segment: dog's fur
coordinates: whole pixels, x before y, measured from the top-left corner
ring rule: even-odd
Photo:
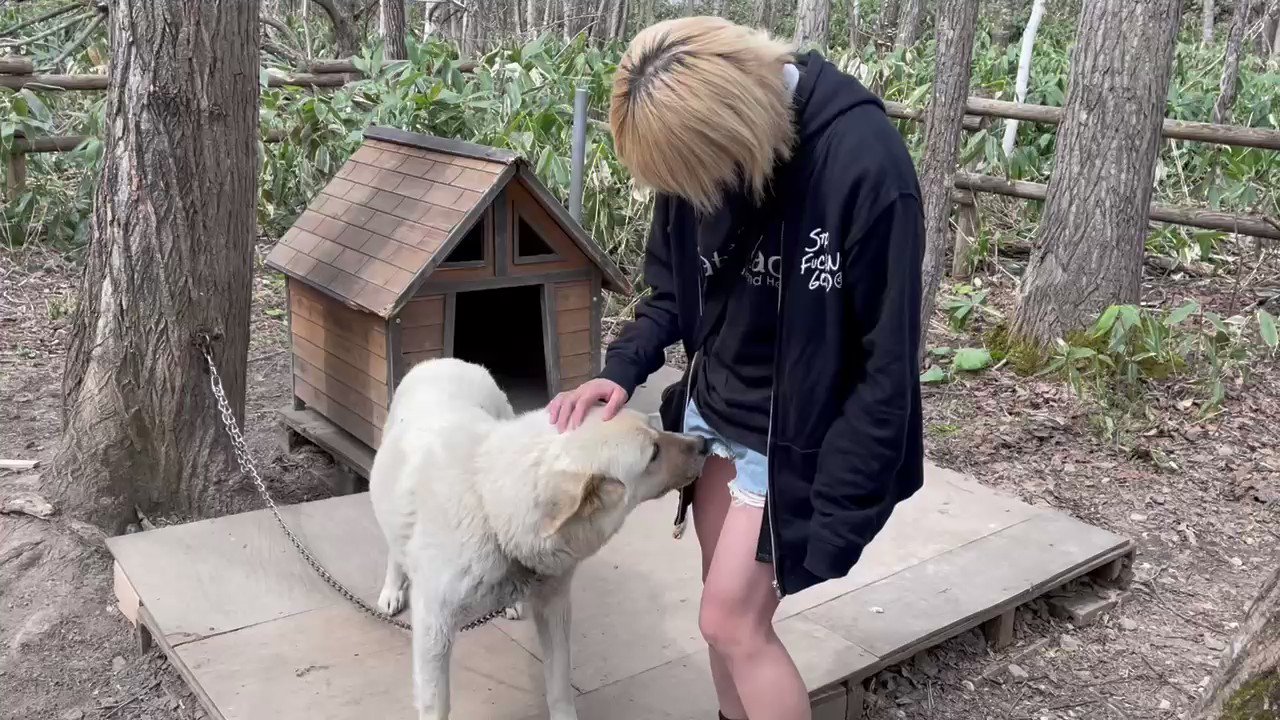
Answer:
[[[543,409],[516,417],[507,398],[484,368],[458,360],[441,358],[416,365],[398,386],[370,476],[370,500],[389,547],[385,582],[377,605],[391,615],[410,605],[415,696],[420,719],[443,720],[449,716],[449,654],[454,635],[463,624],[486,613],[529,601],[543,650],[547,698],[551,720],[575,720],[569,658],[569,587],[575,567],[614,535],[635,505],[691,483],[701,470],[709,448],[704,440],[655,430],[644,415],[627,410],[605,423],[592,413],[579,429],[559,435]]]

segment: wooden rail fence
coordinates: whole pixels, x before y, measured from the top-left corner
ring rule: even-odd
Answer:
[[[1157,204],[1152,204],[1149,217],[1154,221],[1280,240],[1280,223],[1272,218]],[[1163,138],[1280,151],[1280,130],[1165,119],[1162,126]],[[106,75],[37,75],[29,59],[0,57],[0,87],[15,90],[25,88],[54,91],[103,91],[107,85]],[[1061,123],[1064,113],[1062,108],[969,97],[963,122],[964,130],[977,131],[992,118],[1009,119],[1055,125]],[[339,87],[355,80],[361,73],[352,59],[314,60],[305,69],[309,72],[289,73],[269,71],[268,87]],[[19,139],[14,144],[6,183],[11,198],[25,187],[26,168],[25,155],[29,153],[62,152],[76,149],[86,138],[81,135]],[[1041,201],[1047,197],[1047,185],[961,171],[954,176],[956,189]],[[891,118],[920,122],[924,110],[893,101],[885,101],[886,112]],[[283,138],[283,132],[271,131],[264,136],[264,142],[277,142]],[[477,64],[469,62],[458,66],[462,72],[472,72]],[[400,65],[407,61],[392,61],[389,65]]]

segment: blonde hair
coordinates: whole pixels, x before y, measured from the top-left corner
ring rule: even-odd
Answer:
[[[784,79],[784,65],[793,59],[791,48],[762,31],[744,27],[717,17],[690,17],[660,22],[641,31],[630,44],[614,77],[610,112],[610,123],[618,156],[640,184],[687,199],[701,212],[708,213],[719,207],[727,191],[739,185],[758,202],[763,198],[776,162],[789,158],[795,136],[790,90]]]

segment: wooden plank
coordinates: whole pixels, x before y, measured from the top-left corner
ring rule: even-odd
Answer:
[[[444,294],[425,296],[418,296],[408,302],[398,317],[402,326],[406,328],[440,324],[443,320],[444,304]]]
[[[0,470],[22,471],[29,470],[35,467],[39,461],[34,459],[0,459]]]
[[[386,384],[384,380],[374,377],[367,372],[324,350],[304,338],[294,335],[293,340],[294,366],[300,361],[305,361],[318,368],[373,400],[379,400],[385,396]]]
[[[408,352],[404,353],[405,364],[407,369],[411,369],[415,365],[421,362],[432,359],[436,359],[444,357],[443,350],[428,350],[430,351]]]
[[[455,353],[456,313],[457,305],[457,294],[452,292],[445,294],[445,300],[443,320],[444,328],[443,353],[445,357],[454,357]]]
[[[139,611],[139,617],[142,622],[150,631],[154,641],[169,660],[171,664],[186,683],[207,714],[209,720],[228,720],[204,689],[193,669],[188,666],[177,653],[176,649],[169,643],[159,625],[151,615],[146,606],[140,606]]]
[[[380,442],[380,431],[365,419],[299,378],[295,377],[295,393],[310,407],[369,446],[376,449]]]
[[[395,391],[405,374],[406,370],[402,347],[402,329],[399,323],[399,319],[387,322],[388,357],[387,407],[389,407]]]
[[[603,341],[602,323],[603,317],[603,276],[599,273],[594,273],[591,282],[590,336],[591,342],[591,360],[590,375],[599,375],[602,369]]]
[[[505,191],[497,197],[492,207],[491,221],[495,275],[499,277],[508,275],[513,256],[512,249],[512,223],[511,200],[509,192]]]
[[[323,326],[317,325],[305,318],[297,317],[293,329],[293,341],[296,347],[303,342],[308,343],[326,354],[339,359],[361,372],[370,376],[381,383],[386,382],[386,364],[384,356],[375,354],[363,347],[355,345],[344,339],[328,332]],[[312,362],[322,367],[329,367],[323,362],[312,359]],[[352,386],[358,386],[351,381]]]
[[[557,324],[558,331],[562,333],[566,333],[589,330],[591,326],[591,312],[590,308],[581,308],[577,309],[559,309],[557,315],[558,319]]]
[[[564,358],[560,358],[560,374],[564,377],[574,377],[594,374],[594,370],[592,362],[592,357],[589,352]]]
[[[591,376],[587,375],[579,376],[560,380],[560,391],[565,391],[574,389],[583,384],[591,379]]]
[[[374,450],[313,409],[294,410],[282,409],[279,413],[287,426],[328,453],[340,463],[357,471],[363,477],[367,478],[372,466]]]
[[[383,386],[382,397],[377,399],[371,398],[351,387],[346,385],[317,367],[301,359],[295,366],[295,380],[303,382],[364,419],[373,427],[380,427],[385,423],[387,411],[386,387]]]
[[[804,612],[804,616],[876,654],[881,659],[863,677],[967,631],[1128,552],[1133,542],[1059,513],[1045,511],[1008,528],[956,548]]]
[[[346,307],[308,287],[301,281],[291,279],[289,283],[291,312],[294,317],[302,317],[353,344],[365,348],[379,357],[385,357],[385,332],[382,318]]]
[[[563,390],[560,375],[560,354],[556,321],[558,317],[555,288],[550,283],[542,286],[542,341],[544,353],[544,362],[547,380],[548,394],[553,397]]]
[[[403,352],[409,353],[444,350],[444,327],[442,323],[428,326],[404,328],[402,332],[401,344]]]
[[[125,618],[135,626],[139,624],[139,610],[141,602],[137,592],[128,579],[118,561],[113,561],[113,590],[117,599],[117,606]]]
[[[573,332],[559,332],[558,342],[559,344],[559,357],[564,358],[576,355],[590,352],[591,347],[590,334],[587,330]]]
[[[591,304],[590,283],[589,280],[581,282],[557,283],[556,288],[557,311],[580,309],[589,309]]]
[[[389,407],[386,398],[386,384],[362,372],[339,359],[327,355],[322,357],[322,362],[318,363],[311,359],[317,355],[315,346],[304,341],[298,344],[296,350],[305,350],[305,355],[295,352],[293,359],[294,375],[300,377],[314,387],[320,389],[336,399],[345,399],[349,394],[352,403],[366,402],[378,406],[384,411]],[[336,395],[327,392],[326,388],[329,384],[339,386],[343,395]]]
[[[442,278],[440,272],[433,273],[430,280],[423,284],[420,292],[429,293],[470,292],[469,291],[517,287],[579,280],[588,282],[592,274],[589,268],[566,270],[538,274],[487,278],[461,281],[454,279]]]
[[[176,650],[183,665],[195,668],[200,684],[232,720],[383,720],[417,718],[413,703],[410,638],[407,633],[349,607],[333,605],[183,645]],[[453,647],[451,666],[451,717],[463,720],[522,720],[546,713],[539,662],[490,624],[459,636]]]

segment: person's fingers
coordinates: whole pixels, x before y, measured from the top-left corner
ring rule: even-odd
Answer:
[[[575,409],[580,400],[576,395],[569,394],[565,399],[560,408],[556,423],[558,432],[563,433],[569,429]]]
[[[619,387],[614,387],[608,397],[602,416],[602,420],[608,420],[616,416],[625,403],[626,399],[626,393]]]
[[[569,429],[577,429],[584,421],[587,413],[593,405],[599,401],[598,395],[594,394],[586,394],[579,396],[568,424]]]
[[[557,424],[561,406],[563,402],[564,394],[560,393],[555,396],[547,406],[547,410],[549,421],[553,425]]]

